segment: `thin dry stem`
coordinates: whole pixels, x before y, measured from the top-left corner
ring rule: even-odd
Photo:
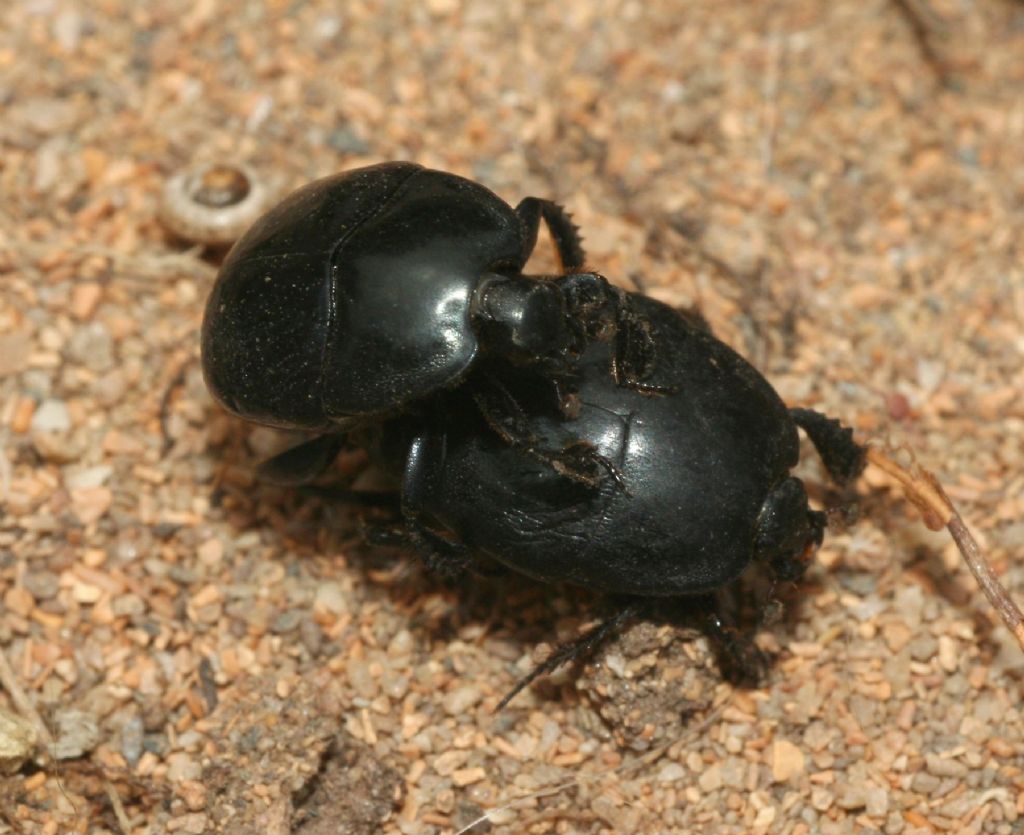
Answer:
[[[104,787],[116,819],[123,835],[131,835],[132,831],[132,825],[126,814],[124,807],[116,788],[109,780],[104,780]]]
[[[1024,650],[1024,615],[1000,582],[982,554],[980,547],[937,480],[931,473],[914,464],[910,471],[877,449],[868,447],[867,457],[870,462],[898,480],[903,487],[909,500],[920,509],[929,528],[936,530],[946,527],[982,590]]]

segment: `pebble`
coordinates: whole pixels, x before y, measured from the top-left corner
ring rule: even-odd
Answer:
[[[889,793],[886,789],[872,785],[867,788],[865,792],[865,810],[868,815],[874,817],[883,817],[888,813],[889,805]]]
[[[0,706],[0,775],[16,773],[32,755],[35,749],[38,737],[37,732],[32,723],[18,715]]]
[[[463,714],[482,699],[482,694],[478,686],[468,685],[459,688],[445,695],[442,704],[446,713],[452,716],[458,716]]]
[[[835,797],[835,802],[837,806],[848,811],[862,808],[866,806],[867,801],[865,789],[862,785],[849,785],[843,784],[838,787]]]
[[[69,308],[71,315],[80,320],[85,320],[92,317],[102,296],[102,286],[95,282],[82,282],[75,285],[72,290]]]
[[[314,613],[328,613],[335,616],[341,615],[350,609],[350,605],[348,595],[340,584],[336,582],[325,582],[318,585],[315,594],[313,609]]]
[[[71,420],[69,411],[64,401],[56,399],[45,399],[34,412],[30,426],[32,433],[67,433],[71,427]]]
[[[932,774],[925,772],[917,772],[913,777],[911,781],[911,787],[914,792],[926,796],[930,795],[938,789],[941,784],[941,780]]]
[[[37,601],[49,600],[55,597],[60,587],[60,580],[58,575],[50,571],[42,570],[35,570],[26,573],[22,579],[22,583]]]
[[[833,805],[834,799],[832,792],[820,787],[814,787],[811,792],[811,804],[814,809],[823,812],[827,810]]]
[[[92,751],[99,743],[101,738],[97,717],[90,713],[71,708],[65,708],[55,712],[54,716],[55,736],[54,757],[59,760],[76,759]]]
[[[113,499],[113,494],[109,488],[100,486],[74,489],[70,491],[71,504],[74,514],[84,526],[95,522],[106,514],[110,507]]]
[[[174,784],[186,781],[195,781],[200,779],[202,774],[202,767],[188,753],[176,752],[166,756],[168,768],[167,779]]]
[[[772,777],[777,782],[784,782],[803,772],[805,767],[805,758],[802,750],[790,741],[783,739],[774,741],[772,752]]]
[[[92,321],[75,328],[65,348],[65,354],[67,359],[98,373],[107,371],[112,365],[114,357],[113,339],[107,327],[101,321]]]
[[[929,753],[924,756],[928,773],[937,777],[954,777],[961,778],[967,775],[968,769],[965,764],[956,759],[946,757],[942,757],[933,753]]]
[[[186,833],[186,835],[203,835],[209,831],[208,815],[201,813],[192,813],[183,816],[177,817],[167,822],[167,832],[177,832]]]
[[[140,716],[136,715],[127,719],[121,728],[121,752],[128,764],[135,767],[143,754],[144,725]]]
[[[715,792],[722,787],[722,775],[721,766],[716,763],[705,768],[700,774],[698,778],[698,785],[702,792],[707,793]]]
[[[455,770],[452,774],[452,781],[456,786],[463,787],[481,781],[486,775],[485,770],[481,767],[471,767],[473,768],[459,769]]]
[[[102,464],[86,468],[72,470],[64,473],[64,486],[70,490],[99,487],[103,485],[113,472],[113,468],[109,465]]]
[[[659,771],[657,779],[663,783],[668,783],[677,781],[683,779],[686,775],[685,769],[678,763],[669,763]]]

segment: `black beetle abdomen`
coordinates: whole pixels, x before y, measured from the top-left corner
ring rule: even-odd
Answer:
[[[608,369],[612,347],[599,342],[591,346],[581,365],[579,417],[571,420],[534,415],[529,429],[548,445],[581,440],[591,444],[619,471],[625,490],[608,477],[597,490],[570,481],[520,448],[509,445],[483,427],[471,408],[449,408],[443,425],[422,436],[404,487],[423,514],[452,532],[461,542],[539,580],[567,582],[602,591],[649,596],[675,596],[717,589],[736,578],[754,557],[758,514],[770,491],[787,477],[799,454],[797,431],[782,401],[763,377],[728,346],[683,319],[676,310],[636,295],[632,301],[651,324],[658,355],[651,382],[673,390],[658,397],[616,385]],[[417,482],[430,487],[411,493]]]
[[[231,411],[253,421],[286,427],[316,429],[329,424],[322,400],[323,356],[333,314],[335,286],[331,267],[333,252],[392,196],[400,185],[421,168],[411,163],[388,163],[321,179],[299,189],[263,217],[235,244],[222,266],[207,305],[203,326],[202,345],[204,376],[213,395]]]

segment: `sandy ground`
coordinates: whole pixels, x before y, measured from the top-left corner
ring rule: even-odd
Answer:
[[[528,193],[560,200],[584,230],[590,265],[626,288],[634,280],[663,301],[699,304],[716,330],[760,367],[787,401],[842,416],[863,438],[907,443],[944,481],[1012,592],[1024,597],[1024,337],[1024,5],[1010,0],[585,2],[160,2],[9,0],[0,9],[0,641],[3,715],[41,718],[51,739],[0,782],[0,832],[361,833],[1018,832],[1024,815],[1022,658],[943,535],[930,533],[882,477],[868,476],[853,493],[830,489],[812,454],[800,471],[835,523],[806,581],[758,639],[779,656],[762,688],[739,691],[721,682],[702,638],[665,627],[636,625],[577,676],[560,672],[495,714],[497,700],[532,663],[537,645],[573,635],[597,612],[590,596],[518,581],[445,586],[420,571],[414,555],[363,546],[355,513],[255,481],[254,464],[288,440],[228,418],[208,398],[198,366],[197,328],[219,256],[173,238],[156,221],[161,184],[192,161],[245,161],[279,194],[318,175],[385,159],[408,158],[476,178],[513,202]],[[0,722],[0,754],[35,732]]]

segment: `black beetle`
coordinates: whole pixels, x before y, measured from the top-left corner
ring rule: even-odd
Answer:
[[[561,581],[630,598],[615,616],[556,652],[506,697],[505,701],[536,675],[592,648],[649,600],[683,598],[707,615],[705,625],[719,646],[724,671],[742,679],[753,655],[722,625],[712,593],[731,583],[752,562],[764,563],[777,581],[797,580],[823,536],[825,514],[810,509],[802,483],[789,474],[798,457],[797,426],[806,430],[834,480],[843,484],[858,476],[868,458],[901,481],[931,526],[947,526],[991,600],[1024,646],[1024,618],[981,561],[959,516],[929,473],[908,473],[882,454],[856,444],[850,430],[812,410],[786,408],[767,380],[713,334],[699,315],[616,289],[597,273],[582,271],[583,249],[569,217],[553,203],[529,197],[513,209],[488,190],[467,180],[407,163],[387,163],[317,181],[295,193],[255,225],[229,253],[207,305],[203,329],[203,368],[212,394],[232,411],[256,422],[323,433],[270,461],[266,471],[280,480],[303,483],[327,468],[344,439],[364,446],[401,483],[397,495],[406,537],[420,548],[429,566],[449,573],[496,563],[543,581]],[[542,217],[549,225],[566,274],[551,278],[522,275]]]
[[[576,414],[567,419],[534,380],[511,368],[486,367],[476,372],[499,376],[518,401],[531,406],[518,433],[550,448],[588,445],[614,477],[589,485],[565,478],[532,455],[529,446],[507,444],[472,406],[473,382],[437,400],[428,413],[382,426],[379,460],[387,461],[401,479],[401,506],[410,533],[433,567],[450,573],[473,565],[477,554],[544,582],[561,582],[634,599],[684,597],[708,616],[705,625],[724,651],[723,668],[732,678],[757,678],[749,668],[750,652],[722,627],[712,593],[735,581],[753,560],[765,564],[776,581],[796,581],[822,538],[826,515],[810,509],[802,483],[789,473],[799,459],[797,426],[806,429],[834,480],[845,485],[864,469],[864,450],[839,423],[807,409],[788,409],[762,375],[711,333],[702,318],[634,293],[633,308],[649,326],[657,360],[650,380],[664,389],[659,397],[616,385],[611,370],[615,349],[605,342],[592,342],[579,362],[575,389],[580,403]],[[590,633],[542,667],[549,669],[596,640]],[[601,628],[606,634],[622,619],[617,614]]]
[[[486,188],[463,178],[402,161],[353,170],[305,185],[264,216],[235,244],[222,266],[207,305],[202,334],[203,371],[212,394],[230,411],[259,423],[329,433],[276,466],[274,474],[283,480],[301,480],[323,465],[337,449],[336,433],[398,411],[437,391],[459,385],[482,352],[535,368],[547,378],[562,374],[592,337],[608,338],[622,327],[620,379],[640,385],[646,364],[641,333],[639,354],[626,330],[633,320],[621,302],[623,295],[594,273],[578,273],[584,258],[579,236],[567,213],[552,202],[528,196],[514,209]],[[541,217],[551,231],[565,276],[525,277],[521,271],[534,247]]]

